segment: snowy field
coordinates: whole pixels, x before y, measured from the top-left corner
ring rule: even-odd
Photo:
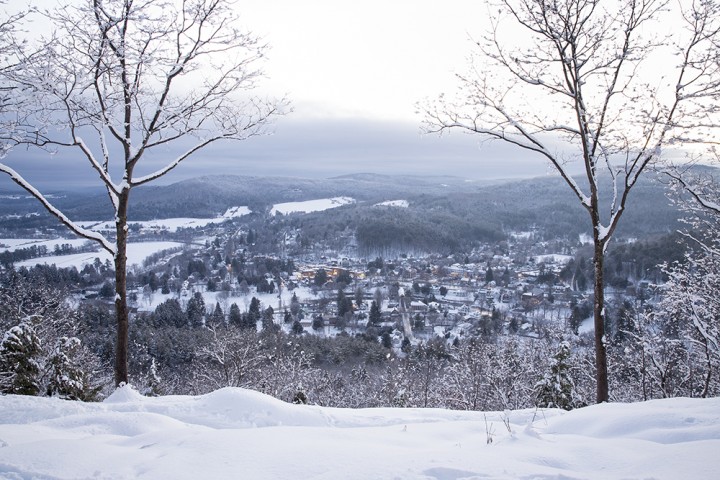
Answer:
[[[50,240],[36,239],[0,239],[0,252],[9,251],[13,251],[34,246],[45,246],[48,250],[48,252],[52,252],[56,246],[68,244],[74,247],[79,247],[88,242],[88,240],[75,238],[70,239],[60,238]]]
[[[59,268],[66,268],[75,267],[80,271],[84,265],[93,263],[95,258],[99,258],[101,262],[109,261],[112,263],[113,259],[109,252],[101,251],[67,255],[40,257],[20,262],[15,264],[15,268],[24,267],[31,267],[38,264],[55,265]],[[183,247],[184,243],[164,241],[148,242],[129,243],[127,247],[128,265],[131,266],[135,264],[141,265],[144,259],[157,252],[172,248]]]
[[[0,397],[0,479],[314,479],[415,479],[419,480],[504,479],[715,479],[720,469],[720,399],[672,399],[633,404],[603,404],[569,412],[525,410],[495,413],[461,412],[436,409],[339,409],[287,404],[252,391],[227,388],[202,396],[172,396],[146,399],[127,387],[118,390],[103,403],[89,404],[54,399],[8,395]]]
[[[545,255],[538,255],[534,257],[535,263],[538,264],[542,263],[561,264],[566,264],[570,262],[575,257],[571,255],[555,254],[547,254]]]
[[[355,202],[354,198],[346,197],[335,197],[331,198],[321,199],[307,201],[282,203],[274,205],[270,212],[271,216],[277,213],[285,214],[294,213],[308,213],[320,211],[324,211],[329,209],[338,207]]]
[[[185,303],[195,292],[199,290],[207,307],[213,308],[218,301],[226,314],[232,303],[236,303],[243,311],[248,309],[252,298],[256,297],[261,303],[261,308],[266,309],[269,305],[274,309],[276,314],[282,315],[285,308],[289,308],[294,293],[300,302],[319,298],[309,287],[298,287],[292,290],[283,289],[279,298],[277,291],[273,293],[258,293],[255,288],[251,288],[247,294],[233,294],[229,292],[212,292],[200,289],[189,292],[184,296],[178,297],[178,293],[163,294],[158,290],[151,294],[145,294],[138,298],[137,307],[142,311],[154,311],[158,305],[172,298],[178,298],[184,307]],[[282,299],[282,308],[279,306]]]
[[[406,200],[388,200],[390,201],[386,201],[375,204],[375,206],[387,206],[403,208],[408,208],[410,203]]]
[[[164,231],[175,232],[180,228],[192,228],[205,227],[211,224],[220,224],[230,219],[241,217],[252,212],[247,206],[236,206],[226,210],[223,215],[213,218],[175,218],[144,221],[130,221],[130,225],[136,225],[145,231]],[[279,203],[273,206],[270,212],[273,215],[277,213],[285,214],[294,213],[307,213],[327,210],[356,202],[352,197],[334,197],[298,202]],[[101,232],[114,230],[115,226],[112,221],[79,221],[78,224],[85,228]]]
[[[129,224],[138,226],[145,231],[162,231],[175,232],[180,228],[192,228],[205,227],[211,224],[220,224],[232,218],[247,215],[250,211],[245,207],[234,207],[226,212],[223,216],[212,218],[175,218],[144,221],[130,221]],[[114,230],[115,226],[114,222],[108,221],[104,222],[96,221],[82,221],[77,223],[86,228],[101,232]]]

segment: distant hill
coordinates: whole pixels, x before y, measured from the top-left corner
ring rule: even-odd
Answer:
[[[306,215],[303,223],[314,222],[329,225],[367,229],[384,229],[387,235],[395,232],[406,237],[429,236],[438,237],[438,242],[453,242],[464,239],[493,239],[509,231],[535,229],[547,236],[574,236],[589,232],[587,215],[562,179],[552,176],[523,180],[493,181],[470,181],[460,177],[442,176],[383,175],[365,173],[321,179],[285,177],[229,176],[204,176],[164,186],[140,187],[132,193],[130,220],[145,220],[179,217],[213,217],[234,206],[249,206],[254,212],[267,212],[272,204],[341,196],[353,197],[358,203],[329,211]],[[634,187],[618,235],[641,236],[666,233],[677,228],[678,213],[665,196],[665,185],[648,175]],[[102,220],[112,217],[106,196],[97,194],[62,192],[55,199],[71,218],[82,220]],[[37,202],[30,198],[6,198],[0,204],[0,227],[11,228],[15,224],[25,226],[57,221],[43,213]],[[387,200],[408,200],[408,208],[393,207],[381,209],[372,205]],[[39,216],[24,220],[8,219],[9,215],[25,215],[32,212],[42,212]]]

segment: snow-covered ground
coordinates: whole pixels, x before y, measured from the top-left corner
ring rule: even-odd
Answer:
[[[277,213],[285,214],[294,213],[307,213],[327,210],[355,202],[354,198],[346,197],[335,197],[330,198],[296,202],[290,202],[277,204],[273,206],[270,212],[272,216]]]
[[[212,218],[175,218],[144,221],[129,221],[130,225],[138,226],[145,231],[166,231],[175,232],[180,228],[192,228],[205,227],[211,224],[220,224],[230,219],[244,216],[252,212],[247,206],[236,206],[227,209],[222,215]],[[274,215],[277,211],[282,214],[295,213],[307,213],[325,210],[356,202],[352,197],[334,197],[298,202],[279,203],[273,206],[270,213]],[[78,221],[79,225],[85,228],[101,232],[114,230],[115,226],[112,221]]]
[[[164,231],[175,232],[180,228],[191,228],[204,227],[211,224],[220,224],[230,219],[241,217],[252,212],[247,206],[236,206],[227,209],[223,215],[212,218],[177,218],[161,219],[146,221],[130,221],[130,225],[139,226],[142,230],[149,231]],[[111,221],[80,221],[76,223],[86,228],[98,231],[111,231],[115,229],[115,224]]]
[[[288,404],[249,390],[227,388],[202,396],[144,397],[124,386],[102,403],[86,404],[55,399],[9,395],[0,397],[0,477],[8,479],[139,479],[416,479],[420,480],[503,479],[715,479],[720,469],[720,399],[666,399],[634,404],[603,404],[566,413],[552,410],[528,410],[486,413],[425,409],[338,409]]]
[[[75,238],[70,239],[60,238],[50,240],[36,239],[0,239],[0,252],[7,251],[13,251],[34,246],[45,246],[48,250],[48,252],[52,252],[56,246],[68,244],[74,247],[79,247],[88,242],[88,240]]]
[[[557,254],[546,254],[544,255],[538,255],[534,257],[535,263],[538,264],[543,263],[564,264],[568,263],[575,257],[571,255]]]
[[[106,261],[113,261],[112,255],[103,250],[102,251],[56,256],[50,256],[31,259],[16,263],[14,267],[31,267],[38,264],[55,265],[59,268],[65,268],[76,267],[79,271],[86,264],[92,264],[97,257],[103,263]],[[155,242],[147,242],[129,243],[127,247],[128,265],[141,265],[146,258],[157,252],[168,249],[182,247],[185,245],[178,242],[160,241]]]
[[[236,303],[243,311],[250,307],[251,298],[256,297],[260,302],[263,310],[269,306],[273,308],[278,316],[282,316],[284,309],[289,308],[294,293],[300,302],[318,298],[309,287],[299,287],[292,290],[283,289],[279,298],[277,293],[258,293],[254,287],[249,289],[248,294],[233,294],[229,292],[211,292],[204,289],[194,289],[179,298],[181,304],[189,299],[196,291],[200,292],[207,307],[212,309],[218,301],[226,314],[231,304]],[[178,293],[163,294],[158,290],[151,294],[145,294],[139,297],[136,306],[143,311],[154,311],[157,306],[171,298],[178,298]],[[279,306],[282,299],[282,308]]]
[[[406,200],[389,200],[387,201],[386,201],[375,204],[375,206],[387,206],[403,208],[408,208],[410,203]]]
[[[212,218],[178,218],[162,219],[146,221],[129,221],[130,226],[138,226],[144,231],[162,231],[175,232],[180,228],[192,228],[205,227],[211,224],[220,224],[232,218],[244,215],[248,213],[247,207],[234,207],[234,209],[229,209],[223,216]],[[113,231],[116,225],[110,221],[82,221],[77,223],[86,228],[100,232]],[[239,213],[244,210],[233,210],[235,209],[246,209],[247,213]],[[237,215],[231,215],[234,211]]]

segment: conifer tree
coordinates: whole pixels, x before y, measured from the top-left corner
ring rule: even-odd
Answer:
[[[202,294],[199,292],[195,292],[192,298],[188,302],[186,313],[191,326],[197,328],[202,327],[204,318],[206,313],[204,300]]]
[[[228,324],[235,326],[240,327],[242,323],[242,315],[239,307],[236,303],[232,303],[230,307],[228,318]]]
[[[0,391],[7,394],[38,395],[40,391],[40,377],[41,369],[39,358],[42,349],[41,342],[33,325],[33,319],[30,318],[11,328],[6,332],[0,345]]]
[[[380,308],[374,299],[371,304],[369,315],[369,320],[370,324],[375,325],[379,325],[382,321],[382,316]]]
[[[571,353],[570,344],[566,341],[560,342],[560,344],[551,364],[550,371],[536,386],[537,392],[537,406],[545,408],[560,408],[566,410],[571,410],[579,405],[576,396],[574,383],[570,375],[570,366],[568,362]]]
[[[81,343],[78,338],[62,336],[58,339],[54,349],[47,362],[50,372],[47,392],[48,396],[56,396],[64,399],[88,401],[95,399],[99,391],[99,387],[92,387],[90,383],[90,372],[85,371],[82,365],[82,352]]]
[[[225,316],[223,311],[219,303],[217,301],[213,312],[209,318],[210,323],[214,325],[220,325],[224,324],[225,320]]]
[[[256,297],[252,297],[248,311],[248,322],[253,324],[259,320],[261,315],[260,308],[260,301]]]

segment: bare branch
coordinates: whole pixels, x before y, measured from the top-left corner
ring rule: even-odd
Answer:
[[[221,140],[243,140],[263,133],[276,115],[284,113],[287,102],[255,99],[249,93],[261,75],[257,65],[264,57],[265,46],[252,35],[236,27],[237,17],[232,0],[184,0],[180,2],[161,0],[82,0],[44,13],[57,29],[52,36],[39,41],[36,54],[21,54],[22,68],[10,68],[2,73],[14,91],[22,93],[22,108],[13,111],[17,116],[12,134],[1,135],[12,145],[75,150],[85,158],[105,188],[115,212],[115,247],[100,234],[79,228],[54,207],[14,170],[0,163],[0,170],[30,192],[52,213],[79,235],[97,241],[115,256],[118,343],[116,351],[116,383],[127,382],[127,340],[128,318],[126,282],[129,198],[132,189],[165,175],[201,149]],[[150,149],[170,145],[185,139],[194,139],[192,146],[167,164],[150,174],[135,178],[135,170]]]
[[[607,366],[603,335],[604,323],[603,262],[605,251],[626,209],[630,193],[648,167],[660,161],[666,145],[709,144],[716,142],[720,111],[720,65],[717,47],[720,43],[720,7],[712,0],[695,0],[676,9],[666,0],[498,0],[490,31],[482,41],[476,42],[477,52],[468,76],[458,76],[460,86],[457,100],[450,101],[443,97],[434,105],[426,107],[425,131],[441,133],[449,129],[459,129],[514,145],[550,162],[589,213],[594,245],[595,293],[594,312],[598,401],[607,401]],[[667,19],[683,26],[673,33],[673,42],[652,31]],[[576,179],[561,155],[547,149],[548,142],[559,143],[566,159],[584,172]],[[603,178],[610,179],[610,190],[605,191]],[[656,73],[659,62],[662,73]]]
[[[19,174],[11,168],[0,163],[0,172],[8,174],[13,182],[20,186],[40,202],[47,211],[53,215],[72,231],[83,238],[99,243],[102,248],[113,255],[116,253],[116,247],[101,234],[97,232],[85,229],[71,220],[58,209],[41,193]]]

